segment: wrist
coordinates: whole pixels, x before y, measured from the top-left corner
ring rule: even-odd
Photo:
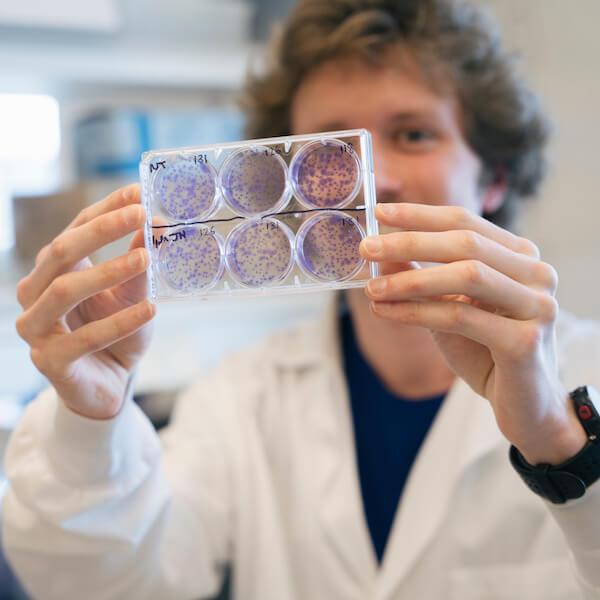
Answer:
[[[121,385],[116,385],[112,388],[96,386],[93,396],[91,397],[79,393],[74,399],[63,393],[58,386],[54,386],[62,403],[66,409],[80,417],[95,421],[109,421],[116,418],[122,411],[125,403],[129,398],[133,396],[133,385],[136,371],[134,370],[125,374],[126,378]]]
[[[587,443],[588,437],[576,414],[572,402],[566,402],[566,414],[560,419],[555,421],[553,425],[544,430],[543,435],[536,440],[532,440],[524,443],[515,445],[525,460],[532,465],[543,464],[558,465],[575,456]]]

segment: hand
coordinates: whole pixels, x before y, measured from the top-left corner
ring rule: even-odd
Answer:
[[[146,271],[149,261],[143,238],[144,209],[139,204],[139,186],[131,185],[115,191],[103,200],[83,210],[63,232],[39,252],[33,271],[20,281],[17,287],[17,298],[24,310],[16,322],[18,334],[31,346],[31,358],[36,367],[47,377],[67,406],[73,411],[89,418],[104,419],[113,417],[121,409],[128,377],[149,344],[151,333],[149,323],[155,313],[155,308],[146,298]],[[127,254],[94,266],[88,257],[92,252],[136,230]]]
[[[373,311],[381,317],[428,328],[450,367],[478,393],[491,403],[499,427],[506,438],[518,448],[529,462],[557,464],[577,453],[586,442],[585,434],[568,400],[568,394],[559,379],[556,360],[555,333],[558,305],[556,300],[557,274],[553,267],[541,261],[537,247],[530,241],[515,235],[458,206],[435,206],[403,203],[378,205],[376,215],[381,224],[403,230],[368,238],[361,244],[361,253],[366,259],[381,263],[383,276],[370,281],[366,290]],[[439,266],[420,270],[413,261],[445,263]]]

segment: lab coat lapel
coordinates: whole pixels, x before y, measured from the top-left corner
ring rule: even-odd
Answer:
[[[317,497],[317,516],[337,564],[349,580],[362,586],[367,582],[374,582],[378,598],[392,598],[402,580],[435,536],[450,502],[452,491],[461,474],[468,465],[503,441],[488,402],[472,391],[464,381],[458,379],[449,392],[422,446],[405,486],[388,542],[383,563],[379,572],[364,513],[356,460],[348,391],[344,375],[338,329],[337,303],[333,299],[323,319],[305,331],[305,337],[296,341],[293,354],[273,350],[279,361],[297,369],[313,369],[312,377],[297,379],[304,382],[299,395],[312,401],[303,405],[307,410],[307,450],[312,457],[313,478]]]
[[[340,576],[361,586],[365,580],[372,581],[375,576],[377,567],[363,511],[355,458],[352,425],[338,331],[338,317],[337,302],[334,296],[323,318],[314,329],[308,330],[306,339],[298,340],[294,353],[297,368],[309,368],[313,371],[309,377],[297,378],[303,382],[302,389],[298,391],[304,399],[305,419],[310,420],[307,424],[307,450],[314,459],[311,465],[316,496],[317,518],[327,544],[331,551],[327,556],[333,559],[332,568],[340,568]]]
[[[492,410],[487,401],[472,391],[464,381],[457,379],[447,396],[421,448],[405,486],[385,552],[379,589],[381,598],[397,598],[397,589],[403,579],[428,545],[434,541],[436,530],[440,527],[451,500],[453,489],[466,467],[478,458],[501,443],[504,439],[497,428]]]

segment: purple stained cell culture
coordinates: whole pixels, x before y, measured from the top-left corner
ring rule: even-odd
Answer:
[[[286,176],[287,168],[284,161],[275,153],[266,148],[240,150],[231,156],[223,166],[221,177],[221,184],[224,196],[231,209],[243,216],[258,216],[281,209],[288,199],[286,183]]]
[[[293,249],[292,234],[287,226],[274,219],[268,218],[249,221],[239,226],[231,232],[227,242],[227,265],[232,276],[241,284],[250,287],[259,287],[272,285],[281,281],[288,275],[293,263]]]
[[[360,180],[360,166],[355,153],[348,145],[334,140],[323,142],[313,142],[302,148],[296,156],[292,166],[291,173],[292,180],[297,197],[306,205],[312,208],[335,208],[344,206],[352,200],[358,191]]]
[[[197,163],[190,159],[181,159],[173,162],[166,162],[166,167],[158,170],[153,183],[153,190],[154,196],[168,215],[178,220],[189,220],[208,216],[214,209],[216,197],[216,175],[214,170],[210,165],[203,163]]]
[[[190,292],[195,290],[208,289],[218,282],[223,272],[222,243],[220,236],[207,227],[200,228],[187,228],[178,232],[183,235],[177,236],[175,240],[164,243],[160,249],[159,258],[161,271],[170,287],[180,292]]]
[[[365,262],[359,254],[359,245],[364,236],[360,227],[355,219],[342,213],[334,213],[328,212],[313,217],[303,224],[297,235],[297,250],[299,263],[308,274],[319,281],[341,281],[349,279],[358,273]]]

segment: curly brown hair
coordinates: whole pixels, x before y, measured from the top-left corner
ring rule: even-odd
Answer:
[[[499,210],[484,216],[504,228],[514,228],[521,200],[536,194],[545,173],[544,151],[549,135],[549,125],[534,94],[529,90],[517,70],[515,60],[504,48],[497,27],[481,9],[460,0],[299,0],[283,27],[275,34],[270,47],[270,60],[265,73],[250,75],[246,84],[242,104],[247,116],[247,133],[249,137],[266,137],[290,134],[290,109],[295,92],[306,74],[325,61],[344,56],[359,56],[374,64],[381,64],[389,47],[400,46],[409,49],[434,88],[439,92],[441,81],[452,90],[461,105],[466,140],[483,162],[482,185],[503,176],[508,186],[507,198]]]

